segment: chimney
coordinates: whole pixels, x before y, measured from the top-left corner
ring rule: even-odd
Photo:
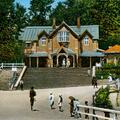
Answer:
[[[77,17],[77,28],[80,28],[80,17]]]
[[[56,20],[57,19],[53,18],[53,23],[52,28],[55,29],[56,29]]]

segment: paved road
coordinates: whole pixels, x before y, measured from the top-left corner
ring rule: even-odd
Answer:
[[[35,91],[37,92],[36,101],[34,107],[35,110],[36,108],[36,111],[32,111],[30,110],[29,97],[29,92],[28,90],[20,91],[21,90],[13,91],[0,91],[0,120],[69,120],[69,119],[71,120],[75,118],[71,118],[69,112],[69,101],[68,97],[71,96],[71,95],[80,100],[81,104],[85,104],[84,103],[85,100],[89,100],[89,104],[93,103],[92,102],[92,96],[95,92],[97,90],[95,87],[95,89],[91,86],[85,86],[83,87],[74,87],[64,88],[46,89],[39,89]],[[50,110],[48,103],[48,95],[50,91],[54,91],[53,92],[55,96],[55,105],[56,109],[52,110]],[[64,101],[64,105],[63,107],[64,111],[62,112],[60,112],[59,113],[57,104],[59,92],[60,93],[63,95]]]

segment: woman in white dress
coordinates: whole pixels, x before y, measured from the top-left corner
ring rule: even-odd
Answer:
[[[55,109],[53,108],[54,102],[54,96],[52,92],[50,92],[49,98],[49,102],[51,109]]]

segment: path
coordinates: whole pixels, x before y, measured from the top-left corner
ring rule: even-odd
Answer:
[[[69,101],[68,97],[72,95],[80,100],[81,104],[85,104],[84,103],[85,100],[89,100],[89,104],[93,103],[92,102],[92,96],[95,92],[97,90],[95,87],[95,89],[91,86],[85,86],[83,87],[74,87],[64,88],[46,89],[40,89],[36,90],[37,93],[36,100],[34,108],[39,111],[32,111],[30,110],[29,99],[29,92],[28,90],[20,91],[21,90],[13,91],[0,91],[0,120],[68,120],[70,119],[71,120],[75,118],[71,118],[69,114]],[[48,95],[50,91],[54,91],[53,92],[55,95],[55,105],[56,109],[52,110],[51,111],[48,105]],[[58,96],[60,92],[63,96],[64,100],[64,110],[63,112],[59,112],[57,106]]]

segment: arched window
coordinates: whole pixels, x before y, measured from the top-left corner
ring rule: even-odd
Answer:
[[[40,45],[45,46],[46,44],[46,37],[44,36],[42,37],[41,37],[39,41]]]

